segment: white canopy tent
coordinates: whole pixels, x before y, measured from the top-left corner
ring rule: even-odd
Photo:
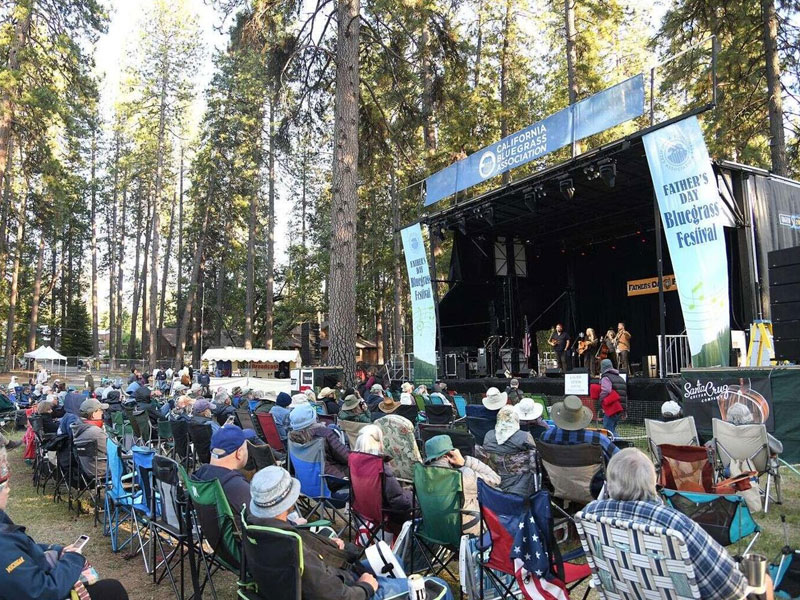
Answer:
[[[222,348],[210,348],[205,351],[201,358],[204,361],[221,361],[254,362],[273,363],[284,362],[295,363],[295,368],[300,367],[300,353],[296,350],[277,350],[261,349],[257,348],[249,349],[238,347],[227,346]]]
[[[35,350],[24,354],[24,358],[33,360],[36,362],[41,363],[50,362],[50,372],[59,373],[59,369],[55,364],[56,362],[63,363],[63,374],[66,375],[66,364],[67,358],[49,346],[41,346]]]

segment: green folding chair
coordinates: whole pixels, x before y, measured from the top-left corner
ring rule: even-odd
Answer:
[[[425,574],[436,576],[446,573],[452,581],[458,581],[458,570],[453,571],[449,566],[455,561],[457,565],[462,534],[462,509],[464,500],[462,479],[460,470],[416,464],[414,468],[414,489],[413,502],[415,515],[418,506],[421,517],[412,521],[412,535],[414,546],[421,550],[426,565]],[[412,556],[412,565],[417,566],[416,556]]]
[[[206,584],[210,584],[212,597],[217,598],[216,590],[213,581],[213,574],[221,568],[239,575],[241,560],[241,533],[219,480],[199,481],[187,476],[184,470],[180,470],[195,518],[193,520],[194,529],[193,533],[198,543],[192,547],[190,551],[199,553],[198,569],[192,573],[195,598],[202,598]],[[205,551],[203,541],[207,543],[211,550],[210,554]]]
[[[420,412],[424,412],[425,408],[425,399],[422,395],[418,394],[413,394],[413,397],[417,405],[418,409]]]
[[[547,398],[544,394],[535,394],[529,396],[535,403],[539,404],[543,407],[543,411],[542,418],[545,419],[550,419],[547,400]]]

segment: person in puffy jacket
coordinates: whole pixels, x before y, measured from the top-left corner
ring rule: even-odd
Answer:
[[[6,512],[10,489],[8,481],[0,484],[0,588],[2,597],[17,600],[64,600],[70,598],[71,593],[86,566],[86,559],[73,546],[39,544],[26,534],[25,527],[15,524]],[[120,581],[106,579],[84,586],[91,600],[127,600],[128,596]]]
[[[527,498],[537,490],[537,467],[535,443],[531,433],[520,430],[519,415],[514,406],[508,405],[499,410],[495,428],[486,433],[481,450],[476,447],[476,456],[484,458],[487,465],[497,472],[501,479],[499,487],[505,492],[513,493]]]
[[[273,417],[280,438],[284,441],[287,439],[289,430],[289,418],[291,410],[288,408],[292,401],[291,397],[285,392],[280,392],[277,397],[275,405],[271,407],[268,411]],[[259,412],[261,407],[255,411]]]
[[[405,489],[401,486],[394,473],[390,464],[391,457],[385,456],[384,451],[383,431],[376,425],[370,424],[361,429],[355,444],[354,451],[377,455],[383,457],[384,463],[383,508],[388,513],[391,525],[395,527],[398,534],[403,524],[411,518],[412,500],[412,493],[409,489]]]
[[[290,423],[291,430],[288,437],[289,441],[300,444],[304,444],[316,438],[321,438],[325,440],[325,474],[341,478],[347,477],[348,471],[348,461],[349,451],[334,430],[317,421],[317,412],[311,404],[302,404],[291,410]],[[329,484],[332,490],[337,486]]]
[[[81,469],[87,474],[95,474],[99,482],[105,478],[106,466],[106,449],[107,435],[104,429],[104,411],[110,406],[90,397],[84,401],[80,407],[81,419],[72,428],[74,443],[79,444],[92,441],[96,442],[97,461],[93,460],[87,456],[80,456]]]

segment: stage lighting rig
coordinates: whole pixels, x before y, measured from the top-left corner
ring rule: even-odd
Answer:
[[[568,176],[563,176],[559,178],[559,190],[566,200],[569,200],[573,199],[575,192],[574,182],[572,178]]]
[[[615,186],[616,170],[616,162],[610,159],[608,161],[600,164],[599,167],[599,174],[600,176],[608,187],[611,188]]]
[[[485,220],[489,226],[493,227],[495,222],[494,219],[494,212],[492,207],[487,206],[481,207],[475,209],[474,213],[475,217]]]
[[[466,219],[463,215],[456,220],[454,224],[455,228],[463,235],[467,236],[467,230]]]

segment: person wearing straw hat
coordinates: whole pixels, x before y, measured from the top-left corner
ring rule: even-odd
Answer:
[[[354,393],[346,395],[338,415],[339,420],[353,421],[355,422],[368,423],[372,422],[370,411],[364,401]]]
[[[391,397],[387,397],[377,405],[377,409],[371,412],[371,417],[373,422],[378,419],[394,413],[402,405]]]
[[[555,426],[542,433],[540,440],[551,444],[566,445],[587,444],[598,443],[602,448],[605,461],[608,462],[619,450],[607,436],[596,430],[587,429],[593,418],[592,412],[577,396],[569,395],[561,402],[555,404],[551,407],[550,414]]]
[[[256,473],[251,483],[251,498],[245,518],[249,525],[272,528],[290,532],[302,539],[302,555],[301,583],[303,600],[379,600],[407,597],[408,583],[406,578],[391,578],[366,572],[362,566],[357,570],[348,566],[355,561],[351,548],[338,538],[328,538],[306,529],[298,529],[289,520],[289,516],[300,495],[300,483],[283,468],[278,466],[269,466]],[[446,583],[440,579],[425,577],[435,581],[446,590],[445,600],[452,600],[452,595]],[[280,561],[286,557],[264,556],[265,563]]]
[[[432,437],[425,444],[425,464],[432,466],[457,469],[461,472],[464,501],[462,512],[462,529],[465,534],[478,534],[480,530],[479,506],[477,496],[477,482],[480,478],[493,487],[498,487],[501,482],[500,476],[490,467],[476,458],[470,456],[464,457],[459,450],[454,447],[450,436],[445,434]]]
[[[337,415],[340,411],[340,407],[336,399],[336,394],[334,389],[326,386],[321,389],[317,398],[318,402],[324,403],[328,415]]]
[[[507,405],[499,410],[494,430],[487,431],[482,447],[476,447],[476,454],[481,457],[481,453],[485,454],[487,464],[501,476],[500,489],[527,498],[536,491],[537,475],[536,449],[534,440],[530,433],[520,429],[520,421],[516,406]]]

